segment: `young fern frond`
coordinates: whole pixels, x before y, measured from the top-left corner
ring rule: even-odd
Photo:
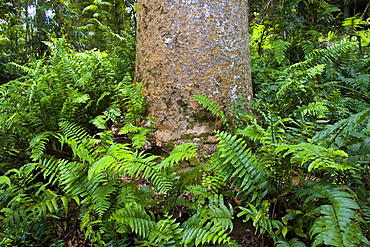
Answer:
[[[359,225],[356,221],[363,222],[363,220],[355,210],[359,210],[359,206],[354,199],[353,195],[345,191],[347,188],[343,186],[338,186],[330,184],[319,184],[321,183],[313,185],[310,189],[306,188],[299,190],[299,197],[307,196],[305,200],[305,204],[315,199],[325,199],[329,200],[330,204],[323,204],[308,212],[307,215],[316,218],[310,230],[310,236],[315,240],[312,244],[313,247],[323,245],[321,244],[344,247],[370,245],[370,241],[365,238]]]
[[[203,95],[194,95],[193,97],[204,107],[208,110],[211,111],[212,114],[220,118],[223,124],[225,124],[228,122],[224,113],[220,108],[220,106],[215,103],[205,96]]]

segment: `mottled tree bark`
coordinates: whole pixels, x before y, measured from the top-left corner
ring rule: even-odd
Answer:
[[[136,81],[144,84],[144,90],[148,103],[149,115],[155,117],[157,130],[155,134],[157,140],[166,143],[172,140],[180,139],[182,135],[200,136],[205,133],[211,133],[217,126],[216,119],[193,99],[193,95],[202,94],[217,102],[224,109],[240,95],[250,100],[252,96],[252,89],[250,71],[248,29],[248,1],[238,0],[138,0],[137,27]]]

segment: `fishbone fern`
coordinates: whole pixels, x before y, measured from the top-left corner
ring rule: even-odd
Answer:
[[[312,244],[313,247],[322,245],[323,244],[333,246],[346,247],[370,245],[370,243],[363,235],[358,222],[364,222],[356,211],[360,208],[355,201],[353,195],[345,191],[348,188],[329,184],[316,184],[310,189],[304,188],[299,191],[299,197],[307,196],[304,202],[307,204],[314,199],[325,199],[329,200],[330,204],[323,204],[307,213],[308,216],[316,218],[310,230],[310,236],[315,240]]]
[[[205,96],[203,95],[194,95],[193,97],[204,107],[208,110],[212,112],[212,114],[213,114],[221,119],[222,123],[225,124],[228,122],[224,113],[220,108],[220,106],[215,103]]]
[[[259,201],[261,199],[267,194],[269,185],[264,168],[259,166],[256,159],[247,148],[245,141],[225,132],[219,132],[217,135],[219,142],[216,155],[210,160],[210,168],[221,174],[225,181],[232,180],[232,184],[237,191],[237,196],[244,198],[248,197],[251,193],[252,196],[250,200],[252,202],[255,200]]]

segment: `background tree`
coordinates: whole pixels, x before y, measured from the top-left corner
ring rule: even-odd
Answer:
[[[219,104],[225,110],[228,104],[236,100],[239,94],[250,100],[252,96],[252,90],[250,74],[248,30],[248,5],[246,1],[233,1],[225,0],[216,2],[208,0],[199,2],[179,1],[175,3],[162,0],[138,0],[137,25],[136,81],[144,84],[144,92],[148,101],[149,115],[154,116],[157,129],[156,140],[163,142],[178,139],[183,135],[199,136],[204,133],[211,133],[218,124],[216,119],[203,110],[192,97],[194,95],[203,94]]]

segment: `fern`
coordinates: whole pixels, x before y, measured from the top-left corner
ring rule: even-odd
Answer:
[[[314,141],[319,142],[323,140],[329,140],[329,143],[326,142],[327,145],[330,146],[335,142],[340,147],[346,143],[340,144],[338,139],[348,140],[352,137],[361,137],[357,129],[364,129],[364,124],[366,120],[370,114],[370,109],[366,109],[362,111],[345,119],[339,121],[334,124],[329,126],[325,129],[317,133],[313,138]],[[363,137],[366,137],[365,132],[362,136]]]
[[[284,157],[292,154],[292,162],[296,161],[300,163],[300,165],[307,165],[307,170],[310,172],[315,169],[328,171],[329,170],[340,171],[344,171],[353,168],[345,163],[341,163],[336,160],[342,160],[349,156],[343,151],[339,150],[328,149],[324,147],[308,143],[301,143],[296,145],[281,145],[274,150],[277,154],[282,151],[285,151],[283,155]]]
[[[165,217],[157,222],[156,223],[154,227],[149,234],[147,243],[151,245],[158,246],[174,246],[180,242],[183,235],[183,229],[179,227],[180,223],[176,223],[176,219],[171,219],[170,215]]]
[[[257,122],[256,118],[254,118],[248,117],[252,120],[251,121],[244,129],[237,129],[236,133],[253,141],[261,141],[267,134],[263,127],[260,126]]]
[[[50,136],[54,133],[52,132],[42,132],[33,138],[30,142],[30,148],[32,151],[31,159],[32,158],[36,160],[41,158],[44,153],[46,146],[49,140],[49,136]]]
[[[289,241],[285,241],[283,240],[277,241],[277,245],[275,246],[280,247],[306,247],[306,245],[302,242],[297,239],[298,238],[294,238],[292,239],[288,242]]]
[[[233,212],[231,206],[229,209],[224,205],[222,196],[218,197],[210,198],[210,202],[207,208],[201,209],[197,211],[197,213],[187,220],[182,226],[184,229],[184,233],[182,241],[183,246],[194,246],[202,245],[206,243],[221,244],[232,244],[237,245],[227,234],[228,229],[232,230],[232,224],[231,220]]]
[[[270,235],[274,237],[273,227],[273,223],[274,221],[270,219],[269,211],[270,207],[270,203],[268,201],[264,200],[259,207],[256,208],[253,204],[249,203],[247,203],[248,207],[240,207],[238,208],[242,210],[237,215],[238,217],[245,216],[244,222],[246,222],[250,219],[252,219],[256,232],[259,231],[259,234],[263,234],[267,231]]]
[[[7,187],[6,190],[3,185],[0,185],[0,205],[1,209],[0,218],[3,224],[0,228],[2,232],[8,234],[8,238],[13,238],[13,243],[28,243],[32,245],[36,242],[43,240],[53,234],[53,219],[58,219],[62,214],[66,214],[69,210],[70,197],[64,196],[49,188],[49,183],[35,182],[33,175],[37,167],[35,163],[25,164],[22,168],[9,170],[6,176],[2,177]],[[33,239],[34,242],[23,241],[20,239],[22,236],[29,240]],[[27,238],[23,233],[29,232]]]
[[[146,102],[143,94],[142,93],[142,85],[138,83],[133,84],[130,76],[126,75],[123,79],[121,83],[117,87],[117,91],[119,92],[116,97],[116,102],[122,104],[122,99],[124,103],[124,107],[127,109],[127,113],[125,115],[125,119],[126,123],[135,124],[135,121],[141,117],[144,112],[146,108]]]
[[[303,106],[298,108],[294,113],[295,115],[301,117],[299,118],[304,118],[308,116],[310,117],[325,118],[325,113],[328,113],[329,111],[328,107],[322,102],[310,102],[307,106]]]
[[[155,226],[154,216],[148,214],[143,207],[134,203],[127,203],[124,208],[118,210],[112,215],[112,219],[118,222],[118,233],[126,233],[133,232],[141,237],[146,238],[149,236],[150,230],[154,228]]]
[[[158,169],[166,169],[172,167],[177,164],[182,160],[188,160],[196,156],[197,154],[197,150],[196,146],[192,143],[185,143],[175,147],[171,152],[170,155],[159,164],[157,165]]]
[[[314,240],[311,246],[318,246],[322,244],[337,246],[363,246],[364,244],[369,245],[370,243],[362,234],[362,230],[356,221],[363,222],[363,221],[356,211],[359,207],[350,193],[344,191],[346,187],[337,186],[329,184],[316,184],[310,189],[305,188],[299,191],[299,197],[306,196],[305,203],[306,203],[314,199],[328,199],[331,204],[324,204],[308,212],[307,215],[316,218],[310,230],[310,235]]]
[[[232,184],[237,191],[237,196],[244,198],[248,197],[251,193],[252,196],[250,200],[251,202],[262,199],[268,193],[268,182],[266,179],[266,173],[263,168],[259,166],[255,158],[247,148],[245,142],[241,139],[236,138],[238,137],[223,132],[217,134],[219,141],[216,154],[210,161],[210,168],[221,174],[225,177],[225,181],[232,180]]]
[[[325,64],[331,61],[335,61],[340,58],[344,54],[350,51],[354,45],[353,43],[349,42],[342,42],[344,43],[337,44],[333,46],[329,47],[326,48],[328,49],[323,49],[315,50],[311,53],[307,55],[306,55],[305,59],[312,59],[313,62],[314,60],[316,64]]]
[[[223,124],[226,124],[227,122],[226,116],[225,115],[223,111],[221,111],[220,106],[203,95],[194,95],[193,97],[204,107],[208,110],[212,112],[212,114],[220,118]]]
[[[118,231],[123,234],[134,233],[140,237],[140,241],[141,243],[145,242],[147,245],[154,246],[180,246],[181,239],[183,236],[183,229],[179,227],[180,224],[175,222],[175,219],[172,219],[168,216],[166,216],[162,219],[156,222],[153,215],[146,212],[140,205],[131,203],[127,203],[124,208],[118,210],[113,214],[111,219],[118,223]]]
[[[288,49],[291,45],[291,43],[286,41],[280,40],[275,40],[277,41],[273,41],[272,44],[274,52],[275,57],[278,63],[281,64],[285,64],[284,61],[286,59],[286,55],[285,54]]]
[[[132,146],[135,148],[141,148],[145,145],[145,141],[147,140],[146,136],[150,131],[149,129],[142,127],[137,127],[130,123],[128,123],[121,129],[119,133],[122,134],[126,134],[130,133],[130,138],[132,141]]]

